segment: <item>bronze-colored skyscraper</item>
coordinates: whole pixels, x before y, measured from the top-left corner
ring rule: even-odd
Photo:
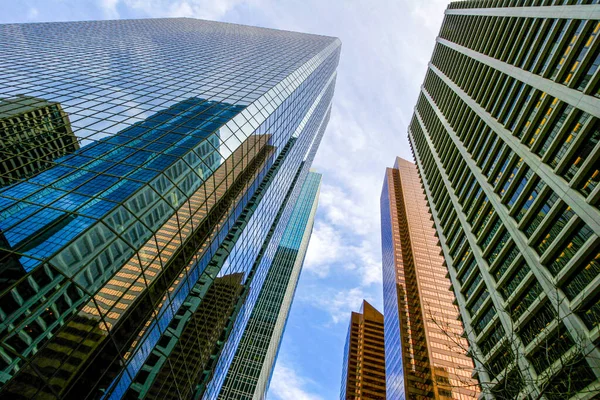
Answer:
[[[386,382],[388,399],[432,398],[436,399],[455,398],[465,399],[476,398],[479,392],[477,381],[471,378],[474,363],[466,354],[468,343],[461,336],[463,329],[454,300],[441,251],[416,166],[410,162],[397,157],[394,168],[387,168],[381,199],[385,332]]]
[[[345,345],[340,400],[361,400],[365,399],[380,400],[386,400],[385,374],[384,335],[384,318],[382,314],[367,302],[363,301],[360,313],[352,312],[351,320]]]

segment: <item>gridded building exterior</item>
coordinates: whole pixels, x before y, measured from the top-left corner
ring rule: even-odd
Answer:
[[[216,278],[214,282],[208,289],[203,298],[194,297],[187,300],[193,305],[187,309],[189,313],[177,321],[178,327],[181,331],[180,335],[167,334],[162,337],[161,347],[169,350],[168,357],[163,357],[164,351],[160,348],[155,348],[136,379],[138,390],[147,399],[171,399],[190,398],[195,388],[187,383],[193,381],[208,365],[215,346],[234,311],[240,295],[243,290],[243,272]],[[167,381],[172,378],[176,383]]]
[[[409,137],[431,209],[484,393],[502,398],[593,398],[600,390],[600,197],[600,71],[600,6],[597,1],[508,1],[458,1],[449,4],[409,130]]]
[[[385,349],[387,398],[395,399],[477,399],[479,394],[478,382],[472,378],[473,362],[467,354],[468,344],[462,336],[463,328],[457,307],[453,303],[455,298],[450,289],[451,283],[448,277],[435,229],[432,225],[430,211],[424,194],[416,165],[398,157],[393,168],[387,168],[381,197],[383,281],[385,324]]]
[[[52,166],[54,160],[72,152],[79,148],[77,140],[71,129],[70,122],[60,104],[25,96],[18,96],[12,99],[0,100],[0,187],[23,180]]]
[[[226,377],[219,399],[260,400],[265,399],[283,334],[311,235],[318,203],[321,175],[310,171],[305,181],[266,278],[247,326]]]
[[[384,345],[384,331],[383,327],[384,319],[382,314],[366,301],[363,301],[360,313],[352,312],[348,333],[344,350],[344,354],[340,395],[340,400],[386,400],[385,350]]]
[[[216,399],[274,260],[329,118],[341,43],[335,38],[187,19],[140,20],[12,25],[0,25],[0,99],[34,98],[61,105],[81,148],[54,160],[54,166],[0,190],[0,371],[0,398],[22,399],[31,398],[48,399],[191,398]]]

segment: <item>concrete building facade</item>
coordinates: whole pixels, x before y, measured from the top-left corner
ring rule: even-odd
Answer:
[[[592,399],[600,390],[600,193],[600,73],[600,6],[596,0],[572,1],[491,0],[455,2],[449,4],[409,129],[409,137],[431,210],[484,395],[503,398]]]

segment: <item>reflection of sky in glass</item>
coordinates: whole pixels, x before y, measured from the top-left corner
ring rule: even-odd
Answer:
[[[177,205],[173,197],[189,196],[202,182],[203,177],[210,174],[220,161],[218,153],[218,134],[212,132],[240,111],[242,107],[192,98],[181,102],[144,120],[116,134],[85,146],[75,153],[58,160],[59,165],[37,175],[26,182],[13,185],[1,192],[0,202],[1,212],[0,227],[12,248],[26,255],[21,262],[27,272],[40,263],[34,259],[42,259],[51,255],[124,201],[150,182],[155,191],[173,201],[164,209],[171,214]],[[176,169],[178,158],[186,156],[187,165],[182,163],[180,168],[188,170],[186,174],[168,174],[176,184],[184,177],[189,182],[180,186],[186,193],[168,190],[174,184],[162,178],[161,171]],[[45,230],[46,240],[40,240],[35,233]],[[130,203],[126,213],[135,212],[134,203]],[[102,226],[105,236],[110,235],[106,227]],[[41,208],[48,203],[53,208]]]
[[[380,202],[381,209],[382,253],[383,277],[384,307],[385,322],[384,327],[386,370],[386,390],[388,398],[405,399],[404,376],[400,323],[398,291],[396,272],[396,263],[401,264],[402,260],[396,260],[396,255],[394,251],[394,235],[392,223],[392,208],[395,204],[393,193],[394,188],[389,185],[391,178],[386,172]]]
[[[0,97],[12,97],[20,93],[61,103],[70,118],[76,135],[82,139],[95,140],[118,131],[184,99],[197,96],[211,100],[243,105],[248,105],[258,98],[328,44],[331,38],[245,27],[242,34],[238,25],[188,19],[178,19],[176,24],[169,20],[117,21],[13,25],[0,26],[0,52],[3,56],[0,60]]]
[[[234,328],[236,333],[225,345],[208,397],[216,393],[251,312],[291,210],[279,215],[287,193],[296,198],[328,119],[339,53],[339,41],[332,38],[187,19],[0,25],[0,69],[0,99],[25,95],[58,102],[63,107],[82,149],[57,160],[54,167],[0,191],[0,229],[26,274],[39,274],[43,262],[60,276],[64,286],[73,285],[86,294],[77,302],[71,301],[55,315],[67,320],[74,311],[92,321],[104,320],[98,327],[123,346],[109,380],[91,375],[78,379],[90,393],[104,393],[107,398],[120,398],[133,389],[131,384],[193,288],[215,277],[242,271],[251,291]],[[4,372],[22,384],[28,380],[27,361],[43,363],[39,349],[54,341],[55,333],[33,325],[37,313],[51,302],[36,301],[5,310],[14,323],[7,340],[0,343],[0,351],[18,349],[28,360],[8,355]],[[226,245],[227,257],[211,267],[229,234],[269,171],[273,174],[270,184],[261,188],[258,203],[236,243]],[[158,296],[154,315],[137,319],[126,313],[137,306],[153,284],[152,296]],[[187,248],[193,231],[207,220],[203,242]],[[25,296],[59,289],[42,282]],[[228,198],[215,215],[207,217],[220,199]],[[91,369],[98,367],[92,357],[84,364]],[[10,296],[7,291],[0,295],[0,304]],[[165,270],[174,277],[172,282],[164,279]],[[276,219],[283,225],[270,231]],[[185,256],[182,260],[177,252],[185,247]],[[258,254],[268,244],[264,257]]]
[[[243,392],[246,396],[257,396],[263,398],[268,386],[279,348],[280,341],[287,319],[289,309],[303,262],[314,221],[321,178],[319,174],[310,171],[307,175],[297,200],[293,206],[293,210],[286,227],[260,293],[230,367],[219,395],[220,398],[229,398]],[[250,363],[262,364],[262,369],[257,369],[250,374],[242,367]],[[264,339],[259,342],[255,341],[258,334]],[[274,312],[280,313],[274,319]]]

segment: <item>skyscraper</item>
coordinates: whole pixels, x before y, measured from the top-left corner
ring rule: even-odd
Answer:
[[[363,301],[360,312],[352,312],[345,346],[342,373],[342,380],[340,394],[340,400],[386,400],[385,354],[384,345],[384,316],[366,301]]]
[[[267,275],[248,323],[227,374],[219,399],[264,399],[271,379],[281,340],[306,253],[314,222],[318,201],[321,175],[310,171],[305,181]]]
[[[474,363],[467,354],[468,344],[462,336],[463,328],[454,300],[435,230],[432,225],[431,216],[415,164],[397,157],[394,167],[386,170],[381,199],[383,280],[385,327],[385,348],[387,395],[390,399],[432,398],[437,399],[477,399],[479,392],[477,381],[471,378]]]
[[[600,326],[600,211],[598,207],[600,170],[600,76],[597,68],[600,63],[600,6],[597,1],[454,1],[448,7],[409,129],[409,137],[431,209],[483,391],[501,398],[545,398],[549,399],[592,398],[600,389],[600,353],[598,337]]]
[[[217,399],[263,287],[270,287],[278,249],[328,121],[341,43],[335,38],[188,19],[146,20],[0,25],[0,97],[10,99],[19,95],[61,105],[82,148],[55,160],[52,167],[0,190],[1,270],[0,317],[1,398],[75,399],[96,398],[190,398]]]

